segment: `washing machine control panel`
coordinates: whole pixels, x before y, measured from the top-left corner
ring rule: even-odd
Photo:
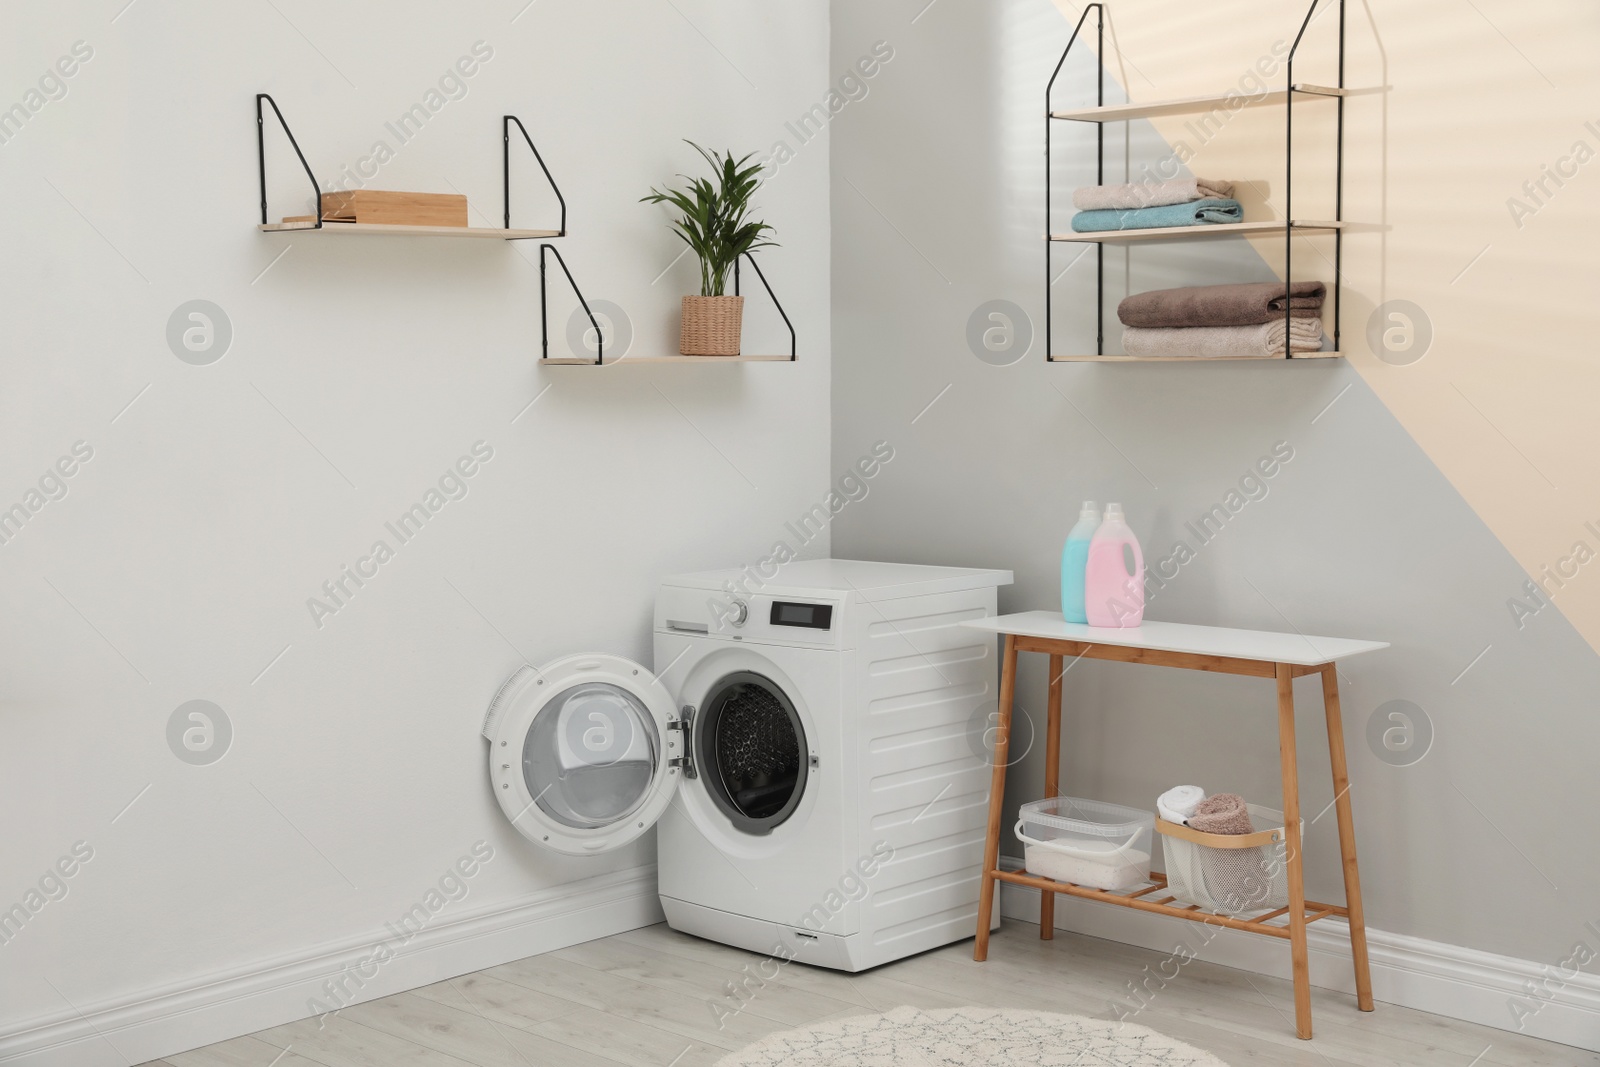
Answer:
[[[657,598],[655,623],[657,631],[761,643],[820,648],[846,648],[843,638],[843,612],[840,603],[822,597],[776,596],[753,592],[698,589],[663,587]]]

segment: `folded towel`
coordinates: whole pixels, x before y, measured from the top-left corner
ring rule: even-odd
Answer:
[[[1315,281],[1292,282],[1286,294],[1284,285],[1274,282],[1210,285],[1149,291],[1128,296],[1118,305],[1118,317],[1124,326],[1149,328],[1253,325],[1283,319],[1286,303],[1295,317],[1319,318],[1325,295],[1325,284]]]
[[[1182,785],[1168,790],[1159,797],[1157,803],[1158,813],[1163,820],[1183,825],[1205,798],[1205,792],[1201,787],[1190,785]]]
[[[1127,210],[1102,210],[1080,211],[1071,217],[1072,229],[1077,232],[1095,232],[1233,223],[1242,222],[1242,207],[1237,200],[1222,198],[1207,198],[1186,203]]]
[[[1128,327],[1123,334],[1123,350],[1128,356],[1213,358],[1244,357],[1265,358],[1284,355],[1285,326],[1282,318],[1261,324],[1248,326],[1173,327],[1151,328]],[[1295,318],[1292,329],[1293,352],[1320,351],[1323,334],[1320,319]]]
[[[1164,181],[1147,181],[1116,185],[1103,185],[1078,188],[1073,195],[1073,206],[1081,211],[1098,210],[1127,210],[1177,204],[1210,198],[1231,198],[1233,194],[1233,183],[1201,178],[1184,178]]]
[[[1208,797],[1199,803],[1187,822],[1190,827],[1204,833],[1227,835],[1242,835],[1254,832],[1245,800],[1237,794],[1223,793]]]

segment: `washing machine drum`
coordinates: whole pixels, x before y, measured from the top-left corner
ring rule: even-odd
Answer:
[[[779,685],[759,673],[740,671],[725,675],[709,688],[693,727],[693,750],[698,770],[714,803],[739,831],[756,835],[767,833],[793,815],[805,793],[809,767],[809,750],[803,724],[791,700]]]
[[[525,666],[512,675],[495,696],[482,731],[490,741],[489,764],[491,783],[503,810],[520,833],[541,845],[566,854],[587,855],[618,848],[640,837],[664,812],[681,777],[684,740],[670,693],[647,669],[614,655],[571,656],[540,669]]]

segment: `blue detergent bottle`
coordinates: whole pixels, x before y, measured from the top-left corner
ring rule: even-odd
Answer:
[[[1078,520],[1069,533],[1063,549],[1061,574],[1062,614],[1067,622],[1086,623],[1085,602],[1085,577],[1090,543],[1102,520],[1102,515],[1095,501],[1084,501]]]

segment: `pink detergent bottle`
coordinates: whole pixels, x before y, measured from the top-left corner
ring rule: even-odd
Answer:
[[[1096,627],[1125,628],[1138,627],[1142,623],[1144,604],[1144,565],[1140,545],[1126,521],[1120,504],[1107,504],[1103,520],[1090,542],[1085,579],[1085,609],[1088,625]],[[1125,557],[1125,547],[1131,549],[1133,568],[1130,574]]]

